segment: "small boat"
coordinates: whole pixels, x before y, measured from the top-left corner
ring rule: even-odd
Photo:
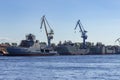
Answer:
[[[56,51],[51,47],[44,46],[40,45],[39,41],[37,40],[35,40],[35,36],[33,34],[30,34],[26,35],[26,40],[22,40],[20,45],[18,46],[12,46],[6,47],[6,49],[7,53],[3,54],[3,56],[48,56],[57,55],[57,51]]]

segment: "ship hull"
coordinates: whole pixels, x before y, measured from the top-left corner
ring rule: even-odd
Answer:
[[[3,56],[50,56],[57,55],[57,53],[55,52],[42,52],[39,50],[34,51],[34,50],[31,49],[30,52],[28,48],[16,47],[8,47],[7,50],[8,53],[7,54],[3,54]]]
[[[49,53],[51,54],[47,53],[44,54],[40,53],[33,53],[25,54],[27,53],[23,54],[25,53],[21,54],[16,54],[18,53],[12,54],[13,53],[9,54],[10,53],[6,54],[3,54],[3,56],[53,56],[57,54],[53,53]]]
[[[59,46],[54,49],[61,55],[85,55],[89,53],[89,49],[78,49],[75,47],[71,46],[67,46],[63,45],[64,46]]]

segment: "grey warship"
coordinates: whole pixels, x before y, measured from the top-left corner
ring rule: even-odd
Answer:
[[[27,35],[26,36],[26,40],[22,40],[19,46],[15,47],[17,46],[11,46],[6,48],[8,53],[3,55],[6,56],[46,56],[55,55],[58,53],[51,48],[46,46],[44,46],[44,47],[40,45],[40,44],[38,40],[35,40],[35,36],[33,34],[29,34]]]
[[[26,35],[26,39],[21,41],[20,45],[18,46],[8,46],[6,49],[7,53],[6,53],[2,55],[9,56],[42,56],[57,55],[58,54],[57,51],[54,50],[52,46],[51,48],[51,39],[53,39],[53,35],[54,33],[50,26],[48,25],[50,29],[50,31],[47,30],[47,26],[48,22],[45,17],[44,15],[41,19],[41,28],[40,26],[41,30],[43,25],[44,27],[46,32],[48,43],[48,45],[44,45],[40,44],[39,40],[36,40],[34,35],[32,34],[30,34]]]

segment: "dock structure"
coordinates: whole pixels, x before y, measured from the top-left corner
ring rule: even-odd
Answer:
[[[4,54],[8,54],[7,49],[6,51],[6,46],[1,46],[0,44],[0,55]]]

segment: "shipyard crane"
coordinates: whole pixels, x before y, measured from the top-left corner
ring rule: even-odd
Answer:
[[[81,38],[83,38],[83,48],[86,48],[86,44],[85,40],[87,39],[87,34],[86,36],[87,31],[84,29],[83,25],[82,25],[80,20],[78,20],[76,25],[74,29],[75,31],[78,25],[79,26],[81,34]]]
[[[114,41],[117,42],[118,42],[120,46],[120,38],[119,38]]]
[[[49,24],[48,23],[47,19],[46,19],[45,15],[42,17],[40,29],[42,29],[42,26],[44,26],[47,38],[48,43],[48,47],[52,46],[51,45],[51,41],[53,38],[54,33]],[[47,25],[49,29],[49,30],[48,32]]]

